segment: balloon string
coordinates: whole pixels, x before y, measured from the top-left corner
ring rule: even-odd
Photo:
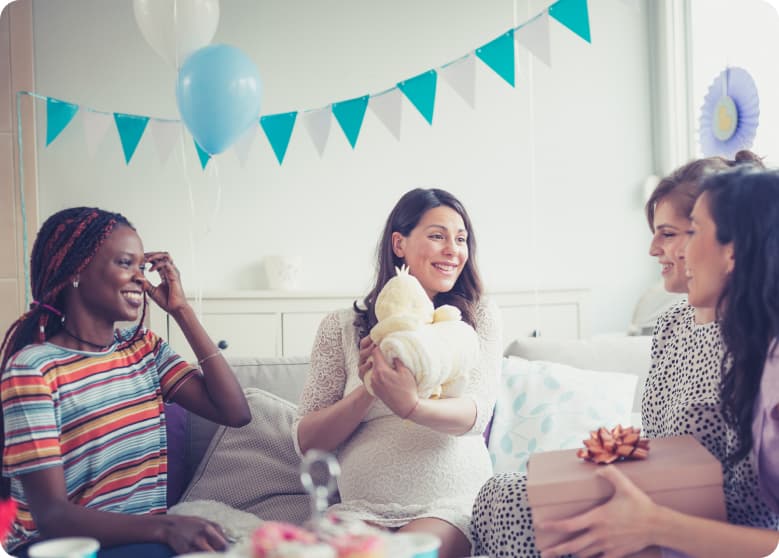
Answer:
[[[215,180],[216,186],[216,198],[213,210],[207,224],[206,231],[207,234],[214,230],[221,210],[222,190],[222,182],[220,178],[219,166],[216,160],[212,157],[209,162],[212,164],[212,174]]]
[[[533,291],[534,335],[540,335],[540,301],[539,272],[540,266],[538,250],[538,223],[537,219],[538,211],[536,165],[536,142],[535,133],[534,86],[533,71],[534,63],[533,56],[528,56],[527,66],[528,94],[528,130],[530,135],[529,148],[529,162],[528,166],[531,198],[531,221],[530,244],[533,264],[532,269]],[[514,0],[514,25],[516,29],[518,15],[517,0]],[[515,60],[518,60],[518,42],[514,40]],[[529,1],[526,5],[526,16],[531,16]]]
[[[195,228],[197,221],[196,207],[192,185],[188,171],[188,160],[186,154],[186,144],[183,126],[179,135],[182,163],[187,191],[190,210],[190,224],[188,228],[189,233],[190,259],[196,285],[195,292],[195,313],[202,324],[202,277],[197,261],[195,232]]]
[[[174,0],[173,7],[174,46],[174,60],[176,68],[180,68],[179,59],[179,39],[178,34],[179,30],[178,25],[178,0]]]
[[[32,298],[31,293],[30,266],[29,251],[28,227],[25,191],[25,185],[23,139],[23,127],[21,103],[22,95],[30,93],[23,91],[18,91],[16,95],[17,139],[20,207],[22,232],[22,244],[24,256],[24,280],[25,308],[28,306]]]

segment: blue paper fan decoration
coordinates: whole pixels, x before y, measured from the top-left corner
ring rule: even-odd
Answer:
[[[755,82],[746,70],[736,67],[729,67],[720,73],[710,86],[701,109],[699,128],[699,139],[702,152],[707,157],[717,155],[732,159],[739,150],[751,148],[755,137],[759,120],[759,99]]]

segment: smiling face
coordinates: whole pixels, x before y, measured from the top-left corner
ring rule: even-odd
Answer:
[[[669,199],[660,199],[655,208],[653,222],[654,234],[650,246],[649,254],[657,258],[662,268],[661,272],[666,290],[671,293],[687,293],[687,279],[685,275],[684,254],[683,250],[686,239],[686,233],[690,226],[690,220],[685,216],[681,216]]]
[[[83,309],[95,319],[108,323],[119,321],[136,321],[143,304],[143,290],[141,281],[144,265],[144,253],[141,239],[132,228],[122,225],[118,225],[100,247],[91,261],[79,275],[79,287],[71,292],[79,299]]]
[[[468,259],[467,233],[462,217],[453,208],[443,205],[431,209],[424,213],[415,228],[406,237],[399,232],[392,232],[392,248],[396,256],[404,260],[412,275],[417,278],[431,299],[440,293],[450,291],[454,286]]]
[[[686,264],[688,283],[688,299],[690,304],[697,308],[716,308],[718,300],[724,289],[729,273],[733,270],[734,262],[733,243],[721,244],[716,237],[716,227],[710,212],[708,200],[708,196],[705,192],[696,202],[691,217],[692,221],[684,254]]]

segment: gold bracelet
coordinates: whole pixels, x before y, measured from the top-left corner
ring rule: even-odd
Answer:
[[[198,365],[201,366],[208,360],[221,354],[221,350],[217,349],[215,352],[199,360],[198,361]]]
[[[417,408],[419,404],[420,400],[419,396],[415,403],[408,413],[407,413],[402,417],[402,420],[407,420],[414,412]]]

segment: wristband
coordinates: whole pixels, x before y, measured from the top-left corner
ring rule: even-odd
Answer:
[[[420,401],[420,398],[418,397],[415,403],[412,407],[409,412],[405,414],[402,418],[402,420],[407,420],[414,413],[418,406]]]
[[[201,366],[208,360],[221,354],[221,350],[218,350],[213,353],[202,358],[203,359],[198,360],[198,365]]]

